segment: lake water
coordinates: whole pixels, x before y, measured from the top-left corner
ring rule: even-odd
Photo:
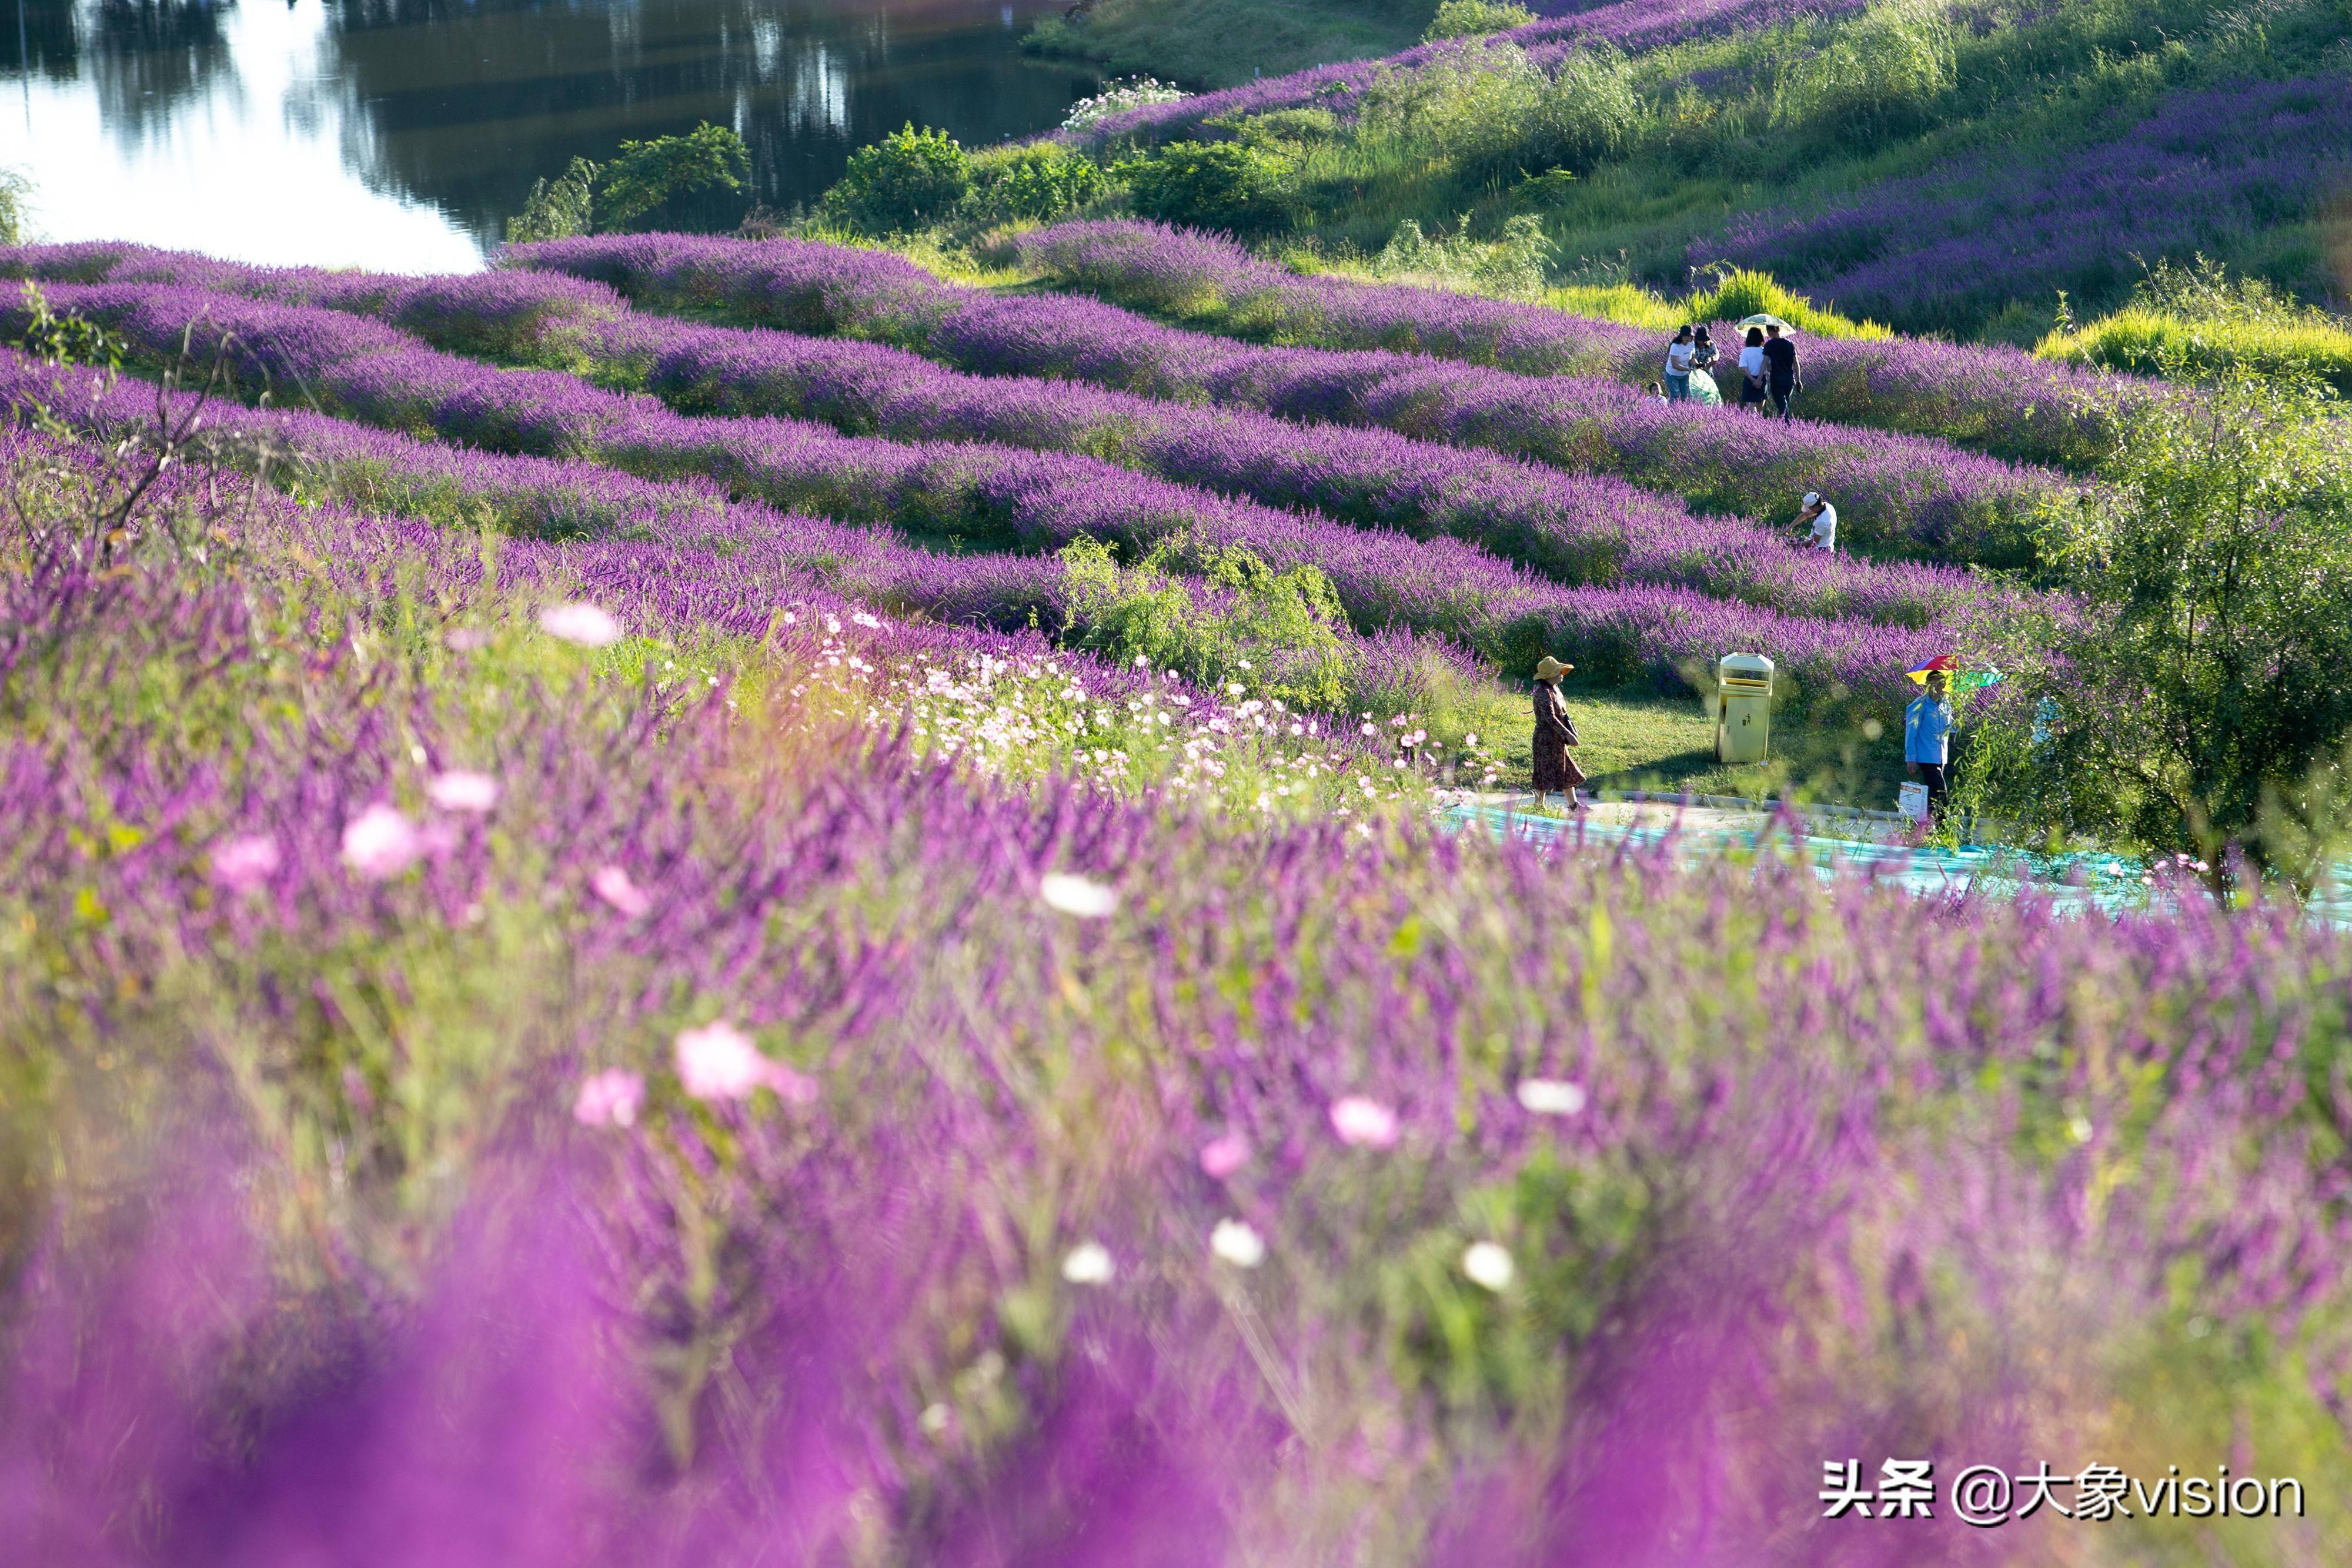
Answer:
[[[908,120],[946,128],[970,147],[1048,128],[1097,83],[1086,71],[1022,57],[1016,40],[1054,6],[1033,0],[884,0],[835,5],[735,0],[0,0],[0,162],[34,179],[33,225],[47,239],[124,238],[262,262],[346,265],[413,271],[474,267],[538,177],[560,172],[572,157],[609,158],[622,141],[687,131],[704,120],[736,129],[751,151],[753,196],[774,207],[812,199],[838,177],[851,151]],[[738,198],[710,219],[730,222],[745,204]]]

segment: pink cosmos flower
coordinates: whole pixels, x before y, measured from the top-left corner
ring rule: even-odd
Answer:
[[[591,890],[601,899],[615,910],[631,918],[642,916],[650,909],[650,898],[634,883],[625,869],[617,865],[606,865],[597,870],[590,879]]]
[[[542,612],[539,619],[542,631],[560,640],[587,648],[604,648],[619,641],[624,633],[619,622],[610,612],[592,604],[578,602],[551,607]]]
[[[1246,1139],[1237,1133],[1228,1133],[1212,1141],[1200,1150],[1199,1160],[1202,1169],[1213,1178],[1222,1180],[1237,1171],[1251,1157],[1252,1150]]]
[[[590,1076],[581,1086],[573,1106],[574,1119],[584,1126],[632,1126],[645,1098],[645,1082],[638,1073],[622,1069],[610,1069]]]
[[[426,846],[416,828],[401,812],[385,803],[372,805],[345,825],[341,841],[341,858],[352,870],[371,880],[386,880],[402,873],[419,857]]]
[[[1328,1113],[1333,1131],[1343,1142],[1356,1145],[1385,1149],[1397,1143],[1401,1128],[1394,1111],[1363,1096],[1349,1095],[1331,1103]]]
[[[232,892],[244,893],[260,884],[279,868],[282,857],[274,839],[265,834],[251,834],[227,839],[215,846],[210,856],[210,873],[215,882]]]
[[[450,770],[436,776],[426,786],[426,794],[434,805],[444,810],[456,812],[486,813],[494,807],[500,794],[500,786],[495,779],[481,773],[465,770]]]
[[[762,1086],[771,1090],[790,1104],[805,1105],[814,1103],[820,1088],[813,1078],[763,1056],[751,1038],[723,1019],[701,1028],[680,1031],[676,1042],[677,1066],[686,1091],[698,1099],[711,1100],[745,1098]]]

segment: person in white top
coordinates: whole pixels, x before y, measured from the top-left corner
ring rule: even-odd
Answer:
[[[1763,351],[1764,336],[1760,328],[1748,328],[1737,361],[1744,376],[1739,396],[1739,404],[1741,408],[1755,407],[1760,410],[1765,402],[1767,379]]]
[[[1696,345],[1693,327],[1686,324],[1681,328],[1668,349],[1664,380],[1667,397],[1670,402],[1687,401]]]
[[[1809,525],[1809,531],[1801,542],[1809,548],[1834,552],[1838,520],[1835,508],[1817,492],[1807,492],[1802,498],[1799,522]]]

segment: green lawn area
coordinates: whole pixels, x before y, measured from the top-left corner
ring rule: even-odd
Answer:
[[[1575,756],[1595,789],[1649,789],[1769,799],[1788,796],[1805,800],[1892,810],[1902,777],[1898,715],[1888,715],[1874,739],[1857,726],[1811,725],[1777,716],[1769,758],[1760,765],[1724,765],[1714,758],[1712,713],[1696,695],[1679,699],[1570,690],[1564,694],[1582,743]],[[1503,787],[1523,789],[1529,783],[1532,724],[1528,696],[1498,687],[1478,695],[1464,716],[1504,761]]]

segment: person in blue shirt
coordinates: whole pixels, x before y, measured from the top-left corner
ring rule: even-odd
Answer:
[[[1928,672],[1925,691],[1908,706],[1904,718],[1906,776],[1915,779],[1924,779],[1927,791],[1929,821],[1937,820],[1946,792],[1950,733],[1954,724],[1954,712],[1948,698],[1946,675],[1940,671]]]

